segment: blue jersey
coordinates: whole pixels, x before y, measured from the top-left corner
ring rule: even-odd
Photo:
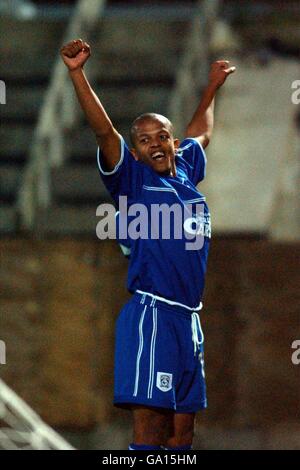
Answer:
[[[114,170],[108,172],[103,170],[101,166],[101,153],[98,148],[98,164],[103,182],[118,205],[120,196],[127,196],[128,207],[134,207],[133,204],[141,204],[148,209],[148,224],[143,223],[143,234],[140,238],[119,234],[120,242],[130,249],[130,257],[128,275],[128,290],[133,293],[137,291],[147,292],[166,299],[196,308],[202,299],[210,238],[210,216],[205,197],[197,190],[196,185],[205,178],[206,158],[203,148],[197,140],[189,138],[183,141],[177,151],[176,158],[177,177],[163,176],[157,173],[149,166],[134,159],[123,139],[121,141],[121,157]],[[183,218],[178,224],[179,217],[170,212],[170,232],[165,237],[163,210],[160,214],[161,218],[153,224],[152,207],[174,207],[182,209]],[[195,242],[195,233],[202,236],[201,246]],[[127,216],[126,223],[129,227],[133,217]],[[197,249],[186,249],[194,244]],[[182,235],[178,236],[178,229],[182,229]]]

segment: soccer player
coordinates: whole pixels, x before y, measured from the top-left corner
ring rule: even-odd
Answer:
[[[154,205],[165,204],[165,207],[177,207],[191,215],[181,220],[176,212],[170,223],[170,237],[163,237],[160,227],[155,226],[156,233],[146,237],[130,236],[123,244],[131,250],[128,275],[128,289],[133,295],[131,299],[123,308],[118,318],[116,332],[114,405],[132,409],[134,424],[132,450],[153,450],[162,448],[176,450],[189,450],[192,446],[195,416],[197,411],[207,406],[206,397],[203,348],[204,339],[199,316],[203,292],[210,235],[210,215],[205,199],[196,186],[205,177],[206,157],[204,151],[210,140],[213,128],[214,97],[218,89],[235,69],[225,60],[215,61],[211,67],[207,86],[193,117],[187,126],[184,141],[180,143],[174,136],[172,123],[164,116],[154,113],[149,113],[139,116],[130,127],[131,151],[117,131],[84,74],[83,67],[90,55],[90,46],[79,38],[62,47],[61,56],[67,67],[80,104],[95,135],[99,146],[97,156],[98,164],[102,179],[118,205],[120,196],[127,196],[128,206],[138,202],[151,211]],[[188,249],[187,241],[201,233],[202,244],[196,249]],[[181,237],[174,236],[178,228],[183,228]],[[197,209],[197,205],[201,207],[201,214]]]

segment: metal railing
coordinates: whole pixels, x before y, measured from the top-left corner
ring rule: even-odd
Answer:
[[[59,435],[38,416],[29,406],[26,402],[22,399],[0,379],[0,450],[76,450],[66,440]]]
[[[191,25],[191,29],[186,41],[185,50],[179,65],[174,88],[171,96],[168,113],[176,131],[176,135],[182,137],[185,129],[188,123],[186,119],[190,119],[194,112],[202,89],[206,85],[209,68],[210,56],[210,46],[213,30],[221,3],[220,0],[203,0],[198,2],[198,7]]]
[[[43,209],[49,206],[51,202],[51,170],[55,167],[59,167],[68,156],[67,137],[78,121],[78,114],[76,110],[76,99],[68,75],[68,71],[62,60],[58,56],[39,116],[30,151],[28,164],[26,166],[24,175],[17,201],[17,210],[20,216],[20,227],[26,230],[30,230],[34,227],[35,216],[38,209]],[[75,8],[62,43],[81,36],[87,38],[99,21],[107,0],[79,0]]]

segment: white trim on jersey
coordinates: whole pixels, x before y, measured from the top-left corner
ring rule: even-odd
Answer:
[[[178,195],[177,191],[173,188],[165,187],[153,187],[145,185],[142,186],[142,188],[151,191],[155,191],[170,192],[175,193],[178,197]]]
[[[204,157],[205,165],[206,167],[207,159],[206,154],[204,149],[202,145],[197,138],[189,137],[187,138],[190,139],[196,142],[199,146],[202,152]]]
[[[121,165],[124,159],[124,148],[125,144],[124,140],[122,136],[120,136],[121,151],[120,158],[120,159],[112,171],[104,171],[101,166],[100,161],[100,149],[98,146],[97,151],[97,159],[98,167],[100,171],[102,174],[107,176],[112,175],[117,172],[117,171]]]
[[[206,201],[206,198],[204,197],[200,197],[202,198],[198,198],[190,200],[185,200],[182,202],[187,203],[194,203]]]
[[[190,139],[196,142],[200,148],[201,150],[201,154],[203,155],[204,159],[204,176],[206,171],[207,159],[206,154],[204,149],[200,142],[195,138],[189,137],[186,138],[189,139]],[[192,146],[192,143],[189,143],[183,147],[178,147],[180,148],[176,149],[176,156],[180,157],[184,159],[183,151],[188,149],[188,148]],[[194,168],[193,165],[192,168]],[[189,163],[188,161],[187,163]]]
[[[188,149],[188,148],[192,146],[192,143],[190,143],[184,146],[185,147],[180,147],[176,149],[175,156],[175,157],[178,156],[182,157],[183,151]]]
[[[121,244],[120,242],[119,244],[120,248],[124,256],[127,257],[131,255],[131,248],[127,247],[126,246]]]

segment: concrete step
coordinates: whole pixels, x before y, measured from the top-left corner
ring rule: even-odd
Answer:
[[[93,132],[86,123],[85,125],[80,126],[73,132],[71,140],[72,142],[72,146],[71,161],[78,163],[87,164],[97,165],[96,161],[97,143],[96,139]],[[129,129],[131,121],[123,120],[125,121],[115,121],[114,124],[119,133],[124,137],[129,146]]]
[[[46,212],[38,216],[35,230],[38,234],[47,234],[47,236],[79,236],[86,235],[90,237],[96,237],[96,227],[100,217],[96,217],[96,206],[90,205],[82,207],[70,206],[52,207]]]
[[[2,159],[7,160],[7,155],[16,156],[17,159],[22,157],[22,155],[26,154],[29,148],[30,144],[32,140],[33,133],[33,129],[32,125],[25,122],[21,125],[13,124],[1,123],[0,130],[0,140],[1,144],[0,151],[0,163]]]
[[[15,122],[24,120],[31,121],[36,120],[40,108],[43,102],[44,95],[46,88],[45,86],[37,85],[23,84],[21,83],[17,85],[8,83],[7,86],[6,105],[1,107],[1,116],[5,122],[11,121],[15,121]]]
[[[158,82],[150,82],[146,85],[142,82],[130,81],[129,83],[121,79],[115,85],[111,80],[102,84],[100,80],[94,85],[94,89],[100,98],[108,112],[114,120],[124,119],[126,116],[130,119],[135,119],[137,110],[145,111],[152,110],[159,107],[162,112],[166,112],[171,82],[162,83]],[[46,88],[42,86],[11,86],[7,88],[7,104],[1,108],[1,116],[5,122],[10,124],[36,121],[40,108],[43,103]]]
[[[3,237],[3,235],[8,235],[14,233],[15,233],[17,226],[17,219],[16,212],[15,208],[10,205],[1,205],[0,208],[0,233]]]
[[[293,81],[293,74],[289,73],[283,72],[283,66],[290,67],[289,62],[285,63],[282,59],[273,58],[269,65],[263,67],[247,61],[237,63],[237,72],[226,83],[226,88],[221,90],[222,102],[222,107],[231,108],[230,120],[226,119],[226,114],[219,113],[220,115],[217,122],[217,127],[229,129],[243,126],[256,127],[260,127],[262,122],[269,122],[270,126],[276,123],[285,126],[286,120],[286,115],[278,112],[280,105],[284,105],[290,101],[291,91],[291,85]],[[270,88],[270,92],[266,94],[266,87],[272,76],[276,77],[280,75],[281,79],[276,89]],[[256,83],[252,81],[256,76]],[[272,122],[269,121],[271,116]],[[234,109],[232,104],[234,101]],[[281,100],[280,104],[278,100]]]
[[[265,44],[268,41],[274,37],[287,44],[291,44],[298,45],[300,40],[299,22],[300,20],[300,9],[298,8],[299,12],[292,21],[291,17],[285,21],[281,20],[281,22],[269,20],[269,22],[263,21],[264,28],[258,27],[262,22],[255,20],[248,24],[244,25],[240,28],[240,32],[246,42],[247,40],[251,45],[253,47]]]
[[[24,21],[4,16],[0,22],[1,34],[0,54],[1,58],[0,67],[0,75],[2,79],[11,79],[15,80],[19,78],[23,79],[27,77],[50,77],[51,73],[51,69],[57,56],[62,39],[68,20],[50,21],[45,19]],[[18,32],[15,34],[11,33]]]
[[[134,17],[137,21],[148,16],[159,19],[163,15],[166,19],[177,18],[187,18],[192,16],[195,12],[197,0],[177,0],[170,2],[170,0],[158,0],[154,1],[150,0],[132,0],[129,2],[124,0],[122,1],[108,0],[103,13],[105,17],[119,16],[122,15],[125,20],[129,17]],[[65,0],[62,2],[49,2],[49,0],[39,0],[39,2],[34,2],[36,7],[36,19],[58,20],[67,19],[71,16],[73,7],[77,0]]]
[[[53,172],[52,186],[55,200],[58,203],[70,203],[85,204],[90,203],[96,205],[105,201],[111,201],[111,198],[102,181],[96,165],[96,158],[95,161],[95,165],[86,166],[80,165],[66,166]]]
[[[109,51],[121,54],[129,49],[137,53],[148,54],[159,51],[164,52],[168,51],[171,55],[179,52],[183,45],[183,41],[177,41],[180,35],[183,39],[189,24],[186,18],[170,21],[160,13],[160,18],[153,18],[149,15],[145,15],[142,19],[137,17],[127,18],[124,22],[124,16],[120,15],[113,17],[105,17],[99,25],[99,34],[94,44],[95,49],[97,48],[100,53]],[[156,55],[158,61],[161,55]]]
[[[238,233],[252,231],[266,234],[269,229],[271,209],[273,205],[280,174],[280,163],[290,147],[291,131],[294,125],[294,110],[291,104],[291,84],[297,73],[297,62],[274,59],[267,68],[251,67],[248,62],[237,58],[234,62],[237,66],[237,72],[226,84],[218,100],[215,129],[212,141],[207,151],[208,157],[207,177],[200,185],[200,191],[204,193],[214,217],[214,226],[216,231]],[[245,96],[232,92],[238,87],[246,86]],[[280,81],[276,82],[276,94],[270,87],[275,77],[280,77]]]
[[[136,4],[134,12],[128,2],[122,11],[112,10],[110,5],[106,10],[104,18],[100,21],[94,36],[90,41],[92,48],[91,64],[97,71],[96,76],[95,89],[112,119],[115,126],[129,143],[129,126],[137,115],[147,112],[158,112],[167,115],[169,94],[173,84],[179,55],[184,45],[184,39],[187,32],[191,13],[187,4],[185,12],[182,3],[176,10],[167,5],[163,7],[168,14],[162,16],[161,5],[151,6],[151,14],[142,14],[142,5]],[[3,199],[13,202],[19,183],[21,172],[19,163],[23,163],[32,142],[34,127],[54,63],[57,58],[68,18],[53,15],[50,20],[42,16],[38,21],[30,20],[26,22],[10,18],[0,19],[0,26],[3,37],[0,47],[1,60],[0,67],[0,77],[5,80],[7,87],[7,102],[2,115],[4,122],[0,128],[0,163],[4,166],[0,181]],[[109,196],[104,187],[98,173],[96,158],[97,144],[94,135],[85,122],[73,131],[70,140],[72,144],[71,158],[68,164],[54,173],[52,177],[54,206],[49,212],[39,217],[38,230],[53,234],[80,234],[95,230],[96,219],[95,208],[98,202],[109,200]],[[17,39],[10,39],[10,32],[18,30]],[[24,48],[24,44],[30,44],[30,57]],[[16,163],[18,167],[14,168],[12,163]],[[82,115],[78,104],[78,113]],[[8,221],[13,219],[12,214]]]
[[[28,153],[33,135],[33,130],[32,126],[25,123],[21,126],[16,124],[1,124],[0,129],[0,139],[1,143],[0,154],[0,164],[23,164],[28,157]],[[96,162],[96,157],[97,143],[93,132],[85,122],[83,126],[79,126],[71,133],[72,151],[72,155],[75,161],[80,161],[84,164],[87,160]],[[127,121],[113,120],[116,127],[129,143],[129,130],[133,117]]]
[[[169,86],[153,84],[154,85],[144,86],[142,82],[141,83],[137,82],[135,85],[115,87],[107,87],[103,88],[96,86],[95,90],[102,101],[104,106],[108,113],[114,121],[124,120],[125,118],[131,121],[144,112],[159,112],[163,114],[167,112],[168,102],[170,94],[170,88]]]
[[[132,121],[139,115],[146,112],[157,112],[163,114],[167,114],[168,110],[168,102],[170,94],[170,88],[164,85],[143,86],[135,86],[131,85],[122,87],[108,86],[101,88],[99,84],[95,86],[95,90],[112,120],[115,127],[129,144],[129,131]],[[86,122],[78,104],[77,111],[82,115],[82,123],[77,126],[72,132],[70,139],[72,143],[72,160],[84,163],[88,160],[91,163],[95,162],[97,145],[94,134]]]
[[[159,112],[163,114],[167,114],[168,101],[170,90],[164,86],[148,87],[143,86],[139,87],[128,86],[123,88],[118,88],[110,86],[100,89],[97,85],[96,91],[103,103],[115,125],[122,134],[124,133],[127,139],[130,124],[134,119],[138,115],[144,112]],[[0,139],[1,143],[0,154],[0,159],[6,155],[18,155],[20,152],[25,153],[29,150],[33,135],[33,128],[31,118],[35,117],[43,97],[41,89],[35,91],[31,90],[28,94],[18,91],[18,96],[13,97],[12,102],[6,105],[4,111],[4,117],[6,119],[0,128]],[[90,152],[94,152],[95,140],[92,132],[86,124],[83,131],[78,127],[74,132],[74,154],[86,154],[91,148]],[[81,112],[79,105],[78,106],[78,112]],[[29,105],[32,99],[32,106]]]
[[[184,44],[184,38],[188,28],[188,19],[175,19],[171,21],[144,16],[142,21],[134,16],[125,21],[121,14],[116,16],[104,17],[96,28],[97,34],[90,40],[95,68],[99,70],[101,77],[107,77],[124,75],[131,76],[145,68],[145,74],[153,68],[167,71],[170,65],[175,63],[178,55]],[[0,46],[0,77],[5,80],[23,80],[31,77],[49,79],[53,65],[58,57],[66,26],[68,20],[46,20],[46,19],[22,21],[10,18],[3,18],[0,22],[2,40]],[[24,44],[30,44],[30,59],[28,52],[24,50]],[[11,31],[18,31],[18,34],[12,38]]]
[[[169,21],[162,19],[147,19],[147,16],[137,22],[136,18],[124,20],[122,16],[105,19],[104,20],[97,39],[91,44],[95,51],[93,57],[95,68],[99,70],[99,77],[103,78],[108,77],[134,77],[140,80],[160,77],[164,77],[168,78],[173,76],[175,68],[178,63],[178,57],[185,43],[184,39],[187,33],[189,22],[185,20],[181,21]]]
[[[22,170],[19,166],[13,165],[0,165],[0,198],[3,200],[13,202],[16,196],[16,194],[20,184],[22,176]]]

